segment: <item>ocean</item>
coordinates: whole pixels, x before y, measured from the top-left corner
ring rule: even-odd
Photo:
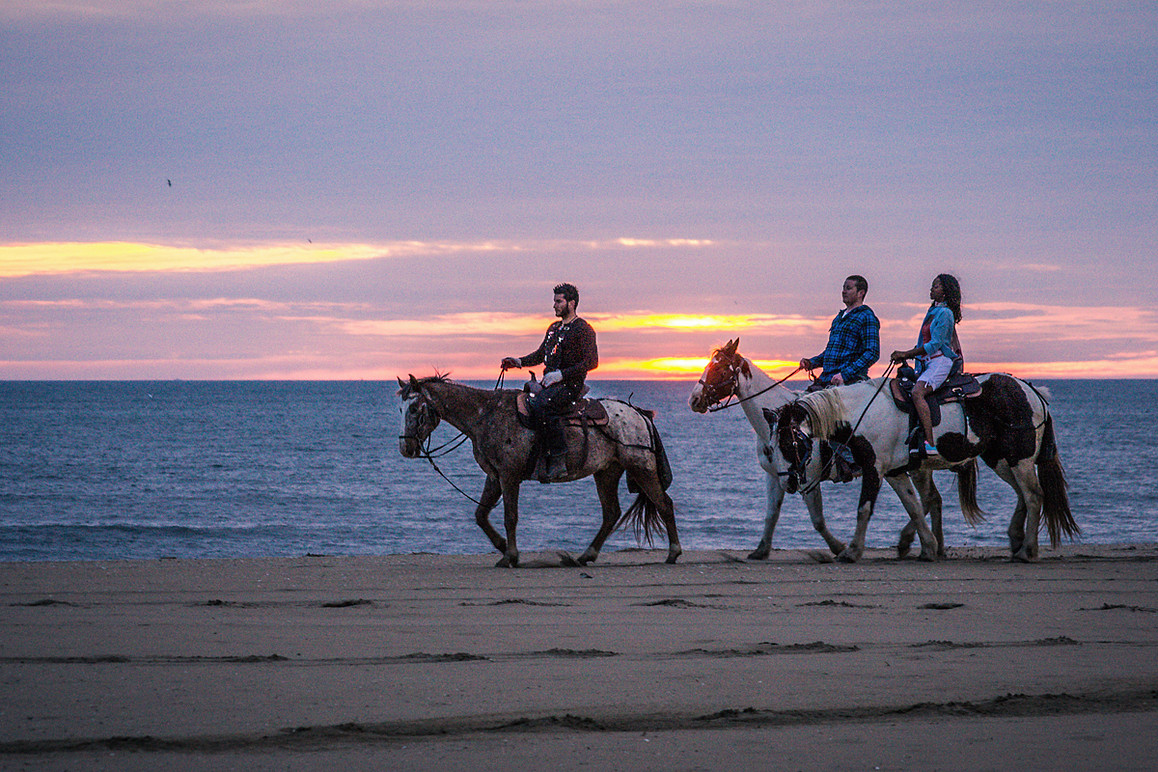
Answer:
[[[401,553],[480,554],[493,551],[473,519],[474,506],[422,460],[399,455],[400,405],[393,382],[131,382],[0,382],[0,561],[31,561],[397,554]],[[1047,380],[1058,440],[1069,483],[1070,502],[1085,543],[1153,542],[1158,521],[1158,381]],[[671,489],[684,550],[751,550],[762,534],[766,477],[756,462],[754,434],[740,408],[707,415],[693,414],[686,403],[693,382],[591,381],[592,396],[617,397],[654,410],[675,476]],[[582,551],[598,528],[600,508],[592,479],[566,484],[524,483],[520,499],[520,548],[524,553],[555,550]],[[945,533],[948,546],[1003,546],[1015,499],[1009,488],[982,466],[977,497],[990,519],[974,529],[961,519],[952,472],[935,474],[945,500]],[[783,549],[824,549],[798,496],[787,496],[772,546]],[[824,485],[825,515],[834,534],[846,541],[853,534],[859,482]],[[868,547],[890,548],[908,517],[886,485],[869,531]],[[477,497],[484,479],[467,445],[437,463],[458,486]],[[620,531],[608,541],[605,550],[637,547],[633,533]],[[435,444],[451,439],[457,432],[444,424],[434,433]],[[491,517],[501,531],[501,503]],[[620,502],[632,501],[623,482]]]

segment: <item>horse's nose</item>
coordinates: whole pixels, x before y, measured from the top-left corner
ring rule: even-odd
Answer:
[[[415,458],[418,454],[418,442],[412,438],[404,437],[399,438],[399,451],[402,456],[406,458]]]

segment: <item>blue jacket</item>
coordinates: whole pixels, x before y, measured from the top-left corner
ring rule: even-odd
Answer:
[[[944,304],[934,304],[929,308],[923,321],[917,342],[917,347],[923,349],[924,355],[917,358],[922,365],[938,353],[951,358],[961,358],[961,352],[954,347],[955,342],[955,318],[952,310]]]

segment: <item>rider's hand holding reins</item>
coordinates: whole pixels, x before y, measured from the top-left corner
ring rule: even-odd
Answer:
[[[512,357],[504,357],[501,363],[502,370],[521,368],[521,362],[519,359]]]
[[[560,372],[556,370],[545,372],[541,381],[544,388],[552,385],[561,381],[562,377]]]
[[[918,348],[919,349],[912,349],[904,351],[894,351],[890,356],[890,361],[896,363],[900,363],[910,358],[918,355],[923,350]]]

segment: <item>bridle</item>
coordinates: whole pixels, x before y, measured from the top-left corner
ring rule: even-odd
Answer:
[[[481,506],[481,502],[464,491],[445,474],[435,462],[435,459],[448,455],[456,450],[470,438],[462,430],[457,435],[441,445],[434,448],[429,447],[431,437],[441,419],[434,404],[422,393],[418,392],[413,395],[417,402],[417,410],[426,414],[415,421],[418,427],[415,434],[400,434],[398,439],[413,441],[418,445],[418,452],[415,457],[425,459],[440,476],[464,497]],[[505,370],[501,370],[493,390],[499,391],[505,383]],[[428,421],[430,427],[424,439],[417,434]],[[407,400],[411,395],[407,394]]]
[[[725,352],[719,352],[712,359],[704,373],[721,373],[721,377],[708,382],[702,375],[698,382],[703,388],[703,394],[709,405],[708,412],[715,412],[739,405],[776,388],[800,372],[803,368],[799,366],[786,376],[770,385],[744,397],[731,401],[731,398],[737,395],[739,385],[738,380],[745,367],[745,360],[737,354],[726,358]]]
[[[727,358],[721,353],[717,353],[712,359],[704,373],[698,380],[698,384],[703,387],[702,391],[704,399],[708,401],[710,411],[723,409],[719,404],[735,395],[738,385],[738,380],[741,369],[741,357]],[[718,373],[720,377],[708,380],[704,376]]]
[[[791,413],[798,408],[799,402],[797,401],[781,407],[775,413],[775,422],[773,426],[773,440],[788,463],[788,470],[778,472],[778,476],[785,478],[785,491],[790,494],[796,493],[802,485],[807,485],[806,467],[812,451],[812,438],[802,430],[798,424],[792,424]],[[782,434],[786,432],[790,435],[790,443],[783,442]],[[780,424],[781,420],[789,421],[782,428]]]

